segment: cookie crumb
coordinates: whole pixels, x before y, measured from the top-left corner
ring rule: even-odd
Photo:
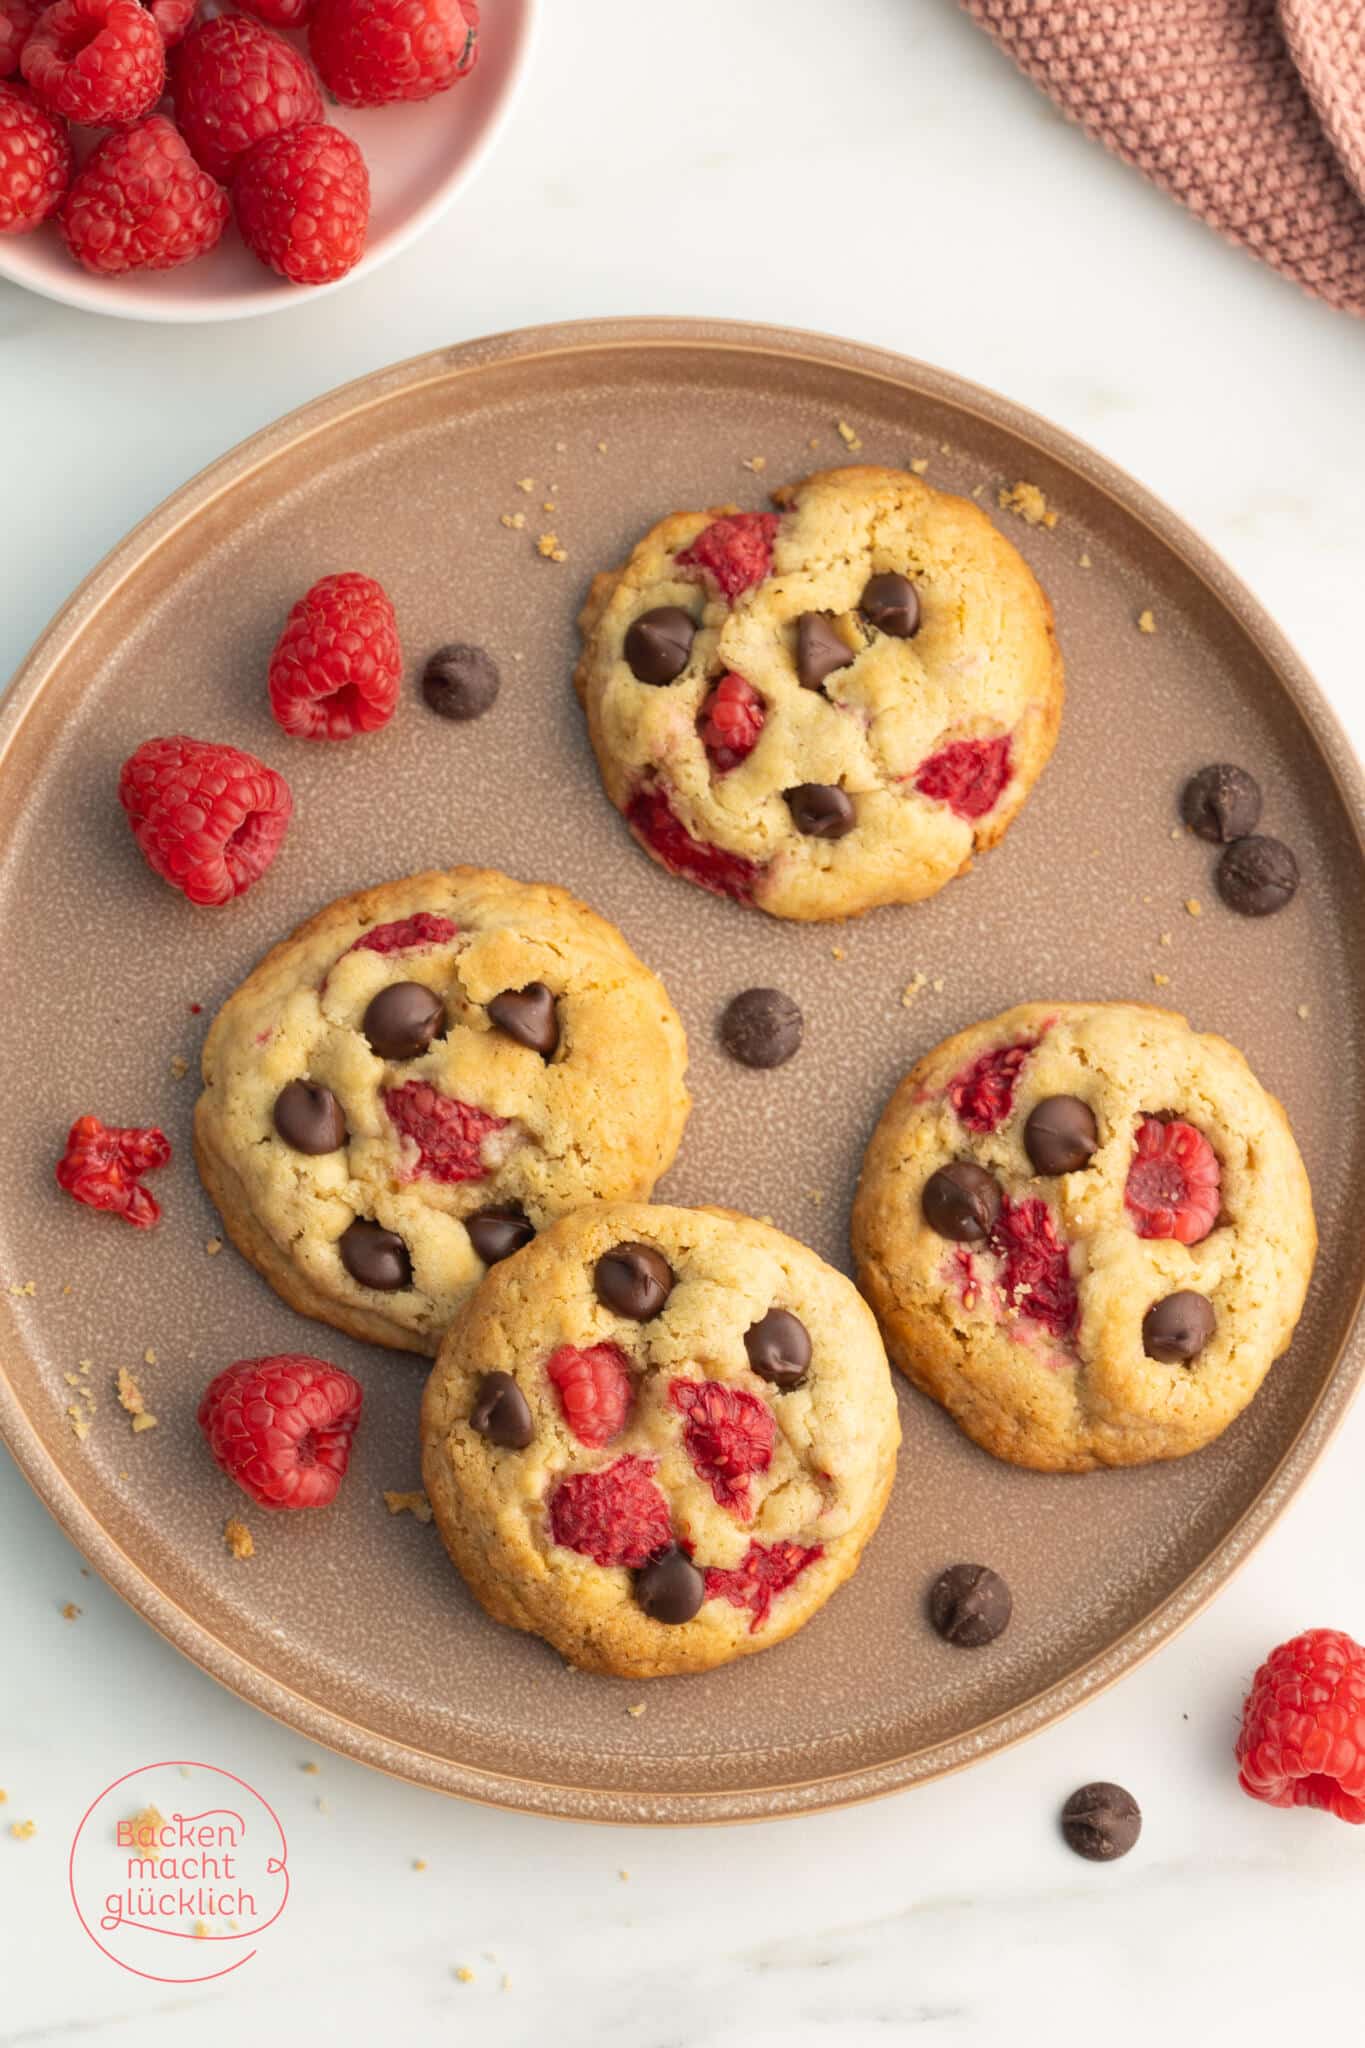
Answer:
[[[912,473],[921,477],[926,473],[929,466],[929,459],[925,457],[916,457],[911,459],[909,466]]]
[[[847,953],[845,948],[837,944],[831,945],[831,953],[834,960],[841,962],[847,958]]]
[[[1191,917],[1199,917],[1202,913],[1202,904],[1199,899],[1191,897],[1185,900],[1185,909]]]
[[[596,451],[601,455],[605,455],[608,451],[608,443],[604,440],[600,440],[596,445]]]
[[[527,523],[525,514],[521,512],[515,513],[504,513],[499,515],[500,523],[503,527],[512,530],[523,530]]]
[[[1037,485],[1021,480],[1012,486],[1000,488],[997,501],[1001,508],[1013,512],[1031,526],[1043,526],[1050,530],[1058,524],[1058,514],[1048,507],[1045,495]]]
[[[555,499],[547,498],[543,503],[541,509],[547,513],[552,513],[557,509]]]
[[[36,1281],[30,1280],[23,1282],[15,1282],[9,1283],[7,1291],[12,1296],[18,1298],[32,1298],[36,1293]]]
[[[1153,970],[1152,977],[1154,985],[1161,987],[1169,985],[1170,977],[1160,971]]]
[[[158,1419],[156,1415],[150,1412],[144,1411],[132,1417],[131,1426],[133,1433],[141,1433],[158,1426]]]
[[[394,1516],[407,1512],[421,1523],[428,1524],[433,1520],[433,1511],[425,1493],[421,1488],[409,1491],[384,1490],[383,1497],[390,1516]]]
[[[214,1236],[207,1240],[205,1246],[205,1253],[211,1257],[220,1253],[223,1247],[223,1241],[220,1237]]]
[[[863,444],[855,429],[845,420],[841,418],[836,421],[836,431],[846,447],[855,452],[861,450]]]
[[[454,1969],[454,1976],[459,1983],[466,1984],[475,1981],[475,1973],[468,1965],[461,1965]]]
[[[815,1188],[811,1188],[807,1190],[808,1199],[816,1206],[819,1207],[823,1205],[824,1195],[821,1190]]]
[[[631,1718],[638,1718],[644,1714],[646,1709],[644,1702],[628,1705],[625,1711]]]
[[[319,1774],[320,1766],[316,1761],[309,1760],[303,1762],[299,1767],[304,1774],[313,1775]]]
[[[537,550],[540,556],[557,563],[561,563],[567,560],[567,551],[562,546],[557,535],[553,531],[540,534],[537,543]]]
[[[1297,1006],[1296,1015],[1300,1020],[1305,1021],[1309,1019],[1311,1013],[1309,1005],[1305,1003],[1302,1003]]]
[[[189,1070],[189,1060],[183,1055],[177,1054],[172,1056],[169,1062],[169,1067],[172,1077],[178,1080],[184,1078]]]
[[[1084,569],[1089,569],[1093,566],[1091,558],[1088,553],[1082,553],[1079,559],[1079,565]]]
[[[1157,633],[1157,623],[1153,611],[1149,608],[1144,608],[1140,613],[1137,620],[1137,626],[1140,633],[1150,635]]]
[[[983,481],[975,486],[970,494],[973,500],[979,501],[985,489],[985,485]]]
[[[554,452],[561,453],[567,452],[567,443],[561,440],[554,442]]]
[[[506,1992],[511,1989],[512,1980],[509,1973],[504,1973],[501,1979],[500,1986],[500,1991]]]
[[[36,1833],[36,1824],[31,1818],[22,1822],[15,1822],[11,1824],[9,1831],[12,1838],[18,1840],[30,1840]]]
[[[82,1610],[76,1603],[69,1601],[62,1606],[60,1611],[63,1618],[69,1622],[73,1621],[81,1615]]]
[[[942,993],[945,985],[944,978],[940,976],[933,979],[931,985],[933,992]]]
[[[153,1348],[149,1347],[144,1350],[143,1359],[144,1364],[150,1367],[155,1367],[158,1362],[157,1354]]]
[[[534,477],[528,476],[517,480],[517,488],[522,492],[529,495],[534,489]]]
[[[809,449],[814,450],[818,449],[820,445],[819,436],[811,436],[808,440],[807,444]]]
[[[900,1002],[902,1007],[911,1008],[918,994],[928,985],[928,977],[922,972],[917,971],[901,991]]]
[[[255,1553],[254,1539],[245,1524],[238,1517],[231,1517],[225,1522],[223,1534],[226,1548],[234,1560],[243,1561],[250,1559]]]
[[[142,1860],[155,1867],[160,1860],[160,1831],[164,1824],[164,1817],[154,1804],[150,1804],[129,1817],[125,1825],[132,1829],[132,1846],[136,1847]]]
[[[629,1869],[623,1868],[618,1869],[618,1876],[621,1882],[628,1882],[630,1877]]]
[[[426,1860],[422,1858],[415,1858],[412,1863],[412,1867],[415,1872],[424,1872],[428,1866]]]
[[[193,1924],[192,1932],[195,1939],[206,1939],[210,1932],[209,1925],[201,1919],[196,1919]]]
[[[767,466],[767,458],[761,455],[755,455],[741,459],[741,466],[754,474],[762,474]]]
[[[8,1796],[7,1792],[4,1788],[0,1787],[0,1805],[7,1803]]]
[[[330,1814],[331,1809],[328,1801],[325,1795],[318,1797],[315,1802],[316,1808],[321,1814],[326,1815]]]
[[[1172,934],[1169,931],[1159,934],[1159,943],[1165,947],[1169,947],[1172,943]]]

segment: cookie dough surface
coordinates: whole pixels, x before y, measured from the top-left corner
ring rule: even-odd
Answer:
[[[672,514],[646,534],[620,569],[597,576],[580,620],[584,645],[575,678],[607,793],[657,859],[711,889],[790,919],[834,918],[931,895],[1004,834],[1049,757],[1061,718],[1064,679],[1049,604],[1026,563],[980,508],[899,471],[859,466],[825,472],[778,493],[765,537],[747,514],[746,554],[760,579],[729,597],[713,572],[682,559],[729,509]],[[681,607],[696,628],[684,669],[662,687],[640,680],[627,657],[627,634],[641,615],[661,607]],[[761,708],[758,740],[736,765],[704,740],[711,693],[722,676],[742,677]],[[870,578],[888,574],[910,578],[918,604],[918,627],[909,638],[877,627],[863,604]],[[838,839],[799,830],[787,793],[810,786],[842,793],[854,822]],[[848,658],[812,687],[801,684],[798,621],[810,614],[827,653]]]
[[[666,992],[614,927],[562,890],[471,868],[424,874],[360,892],[326,907],[270,953],[222,1007],[207,1037],[195,1127],[197,1164],[233,1241],[292,1306],[367,1341],[433,1354],[455,1311],[486,1270],[468,1222],[485,1210],[518,1211],[535,1230],[587,1199],[646,1196],[674,1158],[689,1107],[684,1032]],[[379,992],[396,983],[418,983],[444,1006],[444,1029],[417,1058],[381,1058],[365,1034],[366,1011]],[[276,1103],[288,1084],[304,1080],[331,1092],[345,1122],[343,1143],[311,1154],[286,1142],[275,1125]],[[390,1291],[359,1283],[342,1261],[339,1240],[358,1219],[397,1235],[411,1265],[410,1283]],[[499,995],[537,985],[559,1041],[548,1058],[495,1023],[489,1007]]]
[[[975,1441],[1000,1458],[1039,1469],[1073,1471],[1183,1456],[1212,1441],[1242,1411],[1292,1337],[1312,1271],[1317,1238],[1307,1175],[1283,1111],[1225,1039],[1195,1033],[1181,1016],[1138,1004],[1025,1004],[948,1039],[921,1060],[891,1097],[866,1154],[852,1222],[860,1285],[877,1314],[893,1360],[917,1386],[940,1402]],[[1198,1241],[1142,1235],[1127,1196],[1140,1133],[1148,1124],[1154,1146],[1178,1119],[1206,1139],[1217,1168],[1202,1215],[1185,1212]],[[958,1160],[986,1170],[1003,1198],[1005,1224],[974,1240],[952,1241],[929,1226],[921,1203],[931,1175]],[[1025,1148],[1027,1119],[1039,1103],[1076,1096],[1093,1114],[1096,1150],[1077,1170],[1040,1174]],[[1203,1297],[1212,1332],[1188,1361],[1169,1363],[1147,1354],[1143,1321],[1156,1304],[1175,1294]],[[1181,1139],[1193,1156],[1208,1158],[1196,1139]]]
[[[579,1668],[636,1678],[706,1669],[779,1642],[802,1625],[851,1574],[882,1513],[894,1475],[900,1432],[894,1389],[874,1320],[848,1280],[775,1228],[729,1212],[602,1204],[563,1219],[491,1274],[451,1327],[426,1387],[422,1419],[424,1484],[451,1558],[494,1619],[539,1634]],[[605,1305],[597,1290],[597,1262],[619,1244],[643,1244],[664,1260],[672,1282],[658,1312],[639,1322]],[[690,1555],[706,1591],[692,1618],[671,1624],[652,1617],[639,1604],[639,1558],[672,1543]],[[620,1393],[605,1441],[584,1442],[570,1417],[563,1359],[614,1346],[610,1369]],[[745,1336],[775,1308],[797,1317],[809,1337],[809,1363],[799,1384],[781,1389],[755,1372]],[[527,1408],[523,1446],[498,1445],[470,1422],[491,1373],[510,1375]],[[564,1503],[583,1503],[585,1478],[611,1528],[597,1549],[632,1562],[597,1561]]]

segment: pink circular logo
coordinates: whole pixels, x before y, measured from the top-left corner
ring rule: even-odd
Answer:
[[[68,1862],[72,1903],[86,1933],[110,1960],[132,1973],[158,1982],[202,1982],[234,1971],[255,1956],[262,1936],[279,1921],[288,1899],[287,1843],[275,1809],[244,1780],[216,1766],[189,1760],[171,1760],[143,1766],[118,1778],[92,1801],[76,1830]]]

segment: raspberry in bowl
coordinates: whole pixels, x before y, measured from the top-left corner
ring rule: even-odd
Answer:
[[[60,302],[128,318],[171,324],[240,318],[300,303],[372,270],[415,240],[438,219],[483,160],[506,116],[529,55],[536,0],[502,0],[491,9],[471,0],[382,0],[403,12],[436,8],[444,25],[444,45],[460,45],[428,80],[374,75],[369,100],[359,101],[367,35],[347,38],[347,103],[319,87],[322,113],[309,102],[298,114],[339,134],[363,156],[369,184],[368,224],[357,255],[353,184],[345,191],[347,267],[336,272],[315,262],[284,268],[273,245],[253,251],[233,221],[210,247],[206,230],[193,237],[207,252],[110,276],[77,260],[51,218],[27,232],[0,231],[0,276]],[[176,114],[174,87],[178,65],[206,28],[235,46],[257,37],[280,39],[311,82],[333,59],[310,51],[306,0],[266,0],[210,21],[186,12],[187,0],[161,0],[147,12],[160,33],[172,94],[160,107],[168,120]],[[377,0],[329,0],[329,19],[348,6],[371,17]],[[475,42],[452,28],[454,8],[478,22]],[[66,0],[69,6],[107,6],[109,0]],[[18,71],[4,83],[30,93]],[[78,130],[78,158],[94,136]],[[221,163],[202,166],[217,182],[223,175]],[[7,29],[0,57],[15,38]],[[418,98],[428,83],[434,96]]]

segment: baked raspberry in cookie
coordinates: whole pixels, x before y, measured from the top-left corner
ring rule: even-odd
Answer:
[[[599,1203],[561,1219],[486,1279],[452,1324],[427,1385],[422,1414],[424,1484],[448,1551],[476,1597],[496,1620],[540,1635],[579,1668],[634,1678],[703,1670],[775,1644],[799,1628],[850,1575],[881,1516],[892,1483],[900,1434],[896,1400],[875,1322],[848,1280],[775,1228],[727,1211]]]
[[[1283,1111],[1225,1039],[1194,1032],[1180,1015],[1137,1004],[1025,1004],[949,1038],[918,1062],[889,1101],[866,1154],[852,1222],[860,1285],[878,1315],[893,1361],[987,1450],[1012,1463],[1060,1472],[1178,1457],[1207,1445],[1244,1409],[1295,1332],[1315,1257],[1316,1236],[1309,1181]]]
[[[794,920],[834,918],[931,895],[1004,834],[1050,755],[1062,712],[1063,678],[1050,607],[1028,566],[978,506],[893,469],[850,468],[821,473],[774,494],[777,513],[677,512],[647,532],[621,568],[598,576],[579,620],[584,644],[575,679],[607,792],[640,842],[662,865],[713,892]]]
[[[235,1244],[290,1305],[367,1341],[432,1354],[456,1309],[489,1267],[517,1250],[554,1217],[593,1198],[646,1197],[674,1157],[689,1107],[684,1032],[665,990],[612,926],[562,890],[467,867],[386,884],[332,903],[274,949],[221,1008],[207,1036],[195,1129],[198,1168]]]

